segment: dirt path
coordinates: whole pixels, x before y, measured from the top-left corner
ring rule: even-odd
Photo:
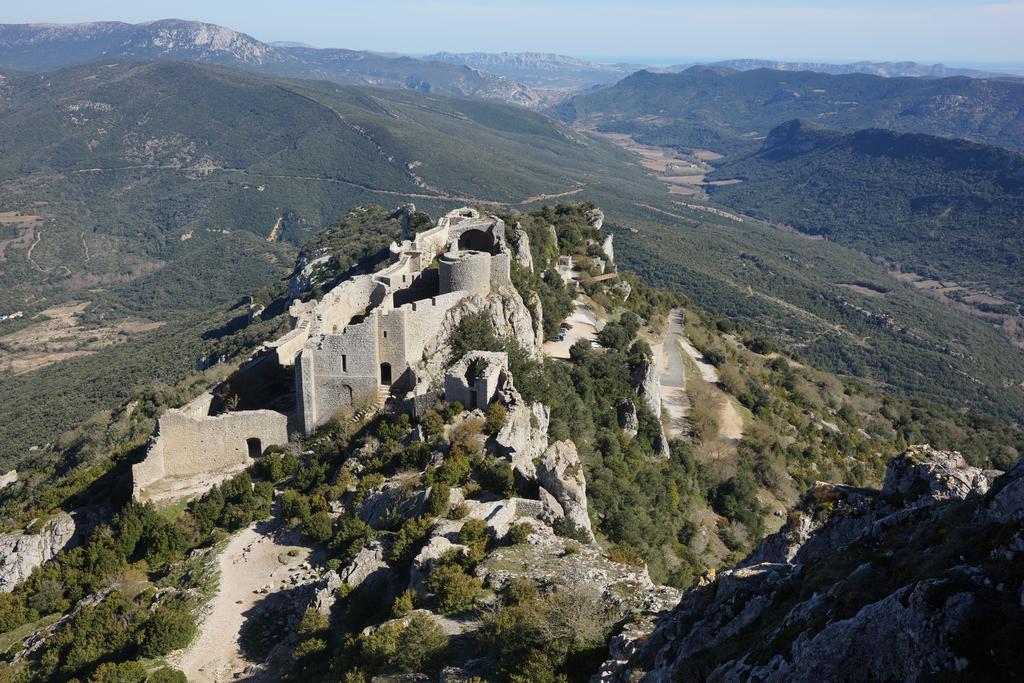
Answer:
[[[585,189],[581,183],[580,186],[574,189],[558,193],[548,194],[539,194],[527,197],[520,201],[519,204],[523,205],[535,202],[561,198],[577,194]]]
[[[719,437],[733,442],[738,441],[742,438],[744,431],[744,420],[732,397],[716,387],[718,411]],[[714,366],[707,362],[682,331],[682,321],[681,316],[678,320],[678,328],[675,337],[679,346],[696,366],[703,381],[711,385],[717,385],[719,378],[717,370]],[[674,310],[670,314],[674,326],[678,312]],[[670,333],[675,329],[670,326]]]
[[[283,221],[283,217],[279,217],[275,223],[270,234],[266,239],[267,242],[276,242],[278,238]]]
[[[660,343],[652,344],[661,387],[663,418],[666,428],[666,434],[669,438],[685,436],[689,430],[686,419],[690,409],[690,402],[686,390],[685,365],[681,343],[683,339],[682,314],[673,310],[669,315],[669,323]]]
[[[175,657],[168,658],[176,668],[182,670],[190,681],[206,681],[218,683],[237,679],[250,663],[244,659],[239,647],[239,635],[244,619],[243,614],[266,596],[259,592],[268,586],[278,587],[293,568],[305,561],[308,555],[308,549],[296,546],[278,544],[272,532],[255,525],[240,531],[232,538],[218,559],[220,576],[218,591],[209,605],[198,636],[190,647]],[[294,557],[287,555],[290,550],[298,551]]]

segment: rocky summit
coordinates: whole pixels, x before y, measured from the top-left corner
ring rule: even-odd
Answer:
[[[1024,624],[1024,468],[1019,464],[1007,474],[970,467],[960,454],[915,446],[889,461],[881,490],[815,483],[778,533],[766,537],[739,567],[706,577],[616,666],[610,666],[605,680],[634,681],[714,680],[723,681],[921,680],[945,673],[962,680],[990,680],[1015,667]]]

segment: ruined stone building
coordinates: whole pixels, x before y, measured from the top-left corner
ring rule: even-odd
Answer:
[[[140,500],[176,497],[190,489],[203,490],[224,473],[237,473],[268,446],[287,443],[289,431],[308,435],[347,407],[377,405],[388,394],[419,396],[442,380],[437,374],[439,346],[444,346],[446,334],[464,310],[487,310],[501,333],[513,335],[527,348],[539,351],[542,342],[539,300],[529,310],[511,284],[510,272],[512,256],[505,234],[504,222],[465,207],[443,216],[434,227],[391,245],[391,263],[379,271],[355,276],[337,285],[319,300],[291,305],[292,330],[269,344],[224,385],[179,410],[170,410],[162,417],[145,461],[133,467],[135,495]]]
[[[472,351],[454,364],[445,375],[444,384],[444,397],[446,402],[451,403],[459,402],[466,410],[485,409],[495,398],[499,390],[506,384],[508,375],[508,355],[503,352]]]

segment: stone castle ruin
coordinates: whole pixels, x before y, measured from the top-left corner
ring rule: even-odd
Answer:
[[[416,399],[441,390],[447,336],[466,312],[487,311],[500,332],[516,337],[525,348],[539,354],[542,341],[540,301],[525,304],[510,281],[512,255],[502,220],[465,207],[448,213],[432,228],[392,244],[390,264],[377,272],[357,275],[337,285],[318,301],[294,302],[291,307],[292,330],[267,345],[230,380],[231,386],[258,387],[243,394],[233,410],[225,410],[223,392],[204,395],[181,409],[170,410],[161,417],[145,461],[133,467],[134,494],[138,500],[160,500],[182,497],[242,470],[268,446],[287,443],[289,431],[308,435],[346,409],[379,405],[389,396],[407,398],[416,409]]]

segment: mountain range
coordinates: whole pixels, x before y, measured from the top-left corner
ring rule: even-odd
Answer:
[[[65,25],[38,24],[0,25],[0,69],[20,71],[42,71],[107,59],[162,60],[194,61],[284,76],[322,79],[344,84],[419,90],[443,95],[486,97],[537,107],[540,99],[527,88],[498,75],[484,72],[459,64],[448,64],[349,50],[323,50],[293,45],[272,45],[225,27],[200,22],[169,19],[138,24],[105,22]]]
[[[941,63],[931,64],[923,64],[911,61],[888,62],[861,61],[841,64],[820,62],[798,62],[761,59],[731,59],[705,63],[709,66],[718,66],[741,71],[760,69],[768,69],[780,71],[810,71],[838,75],[859,73],[887,77],[906,77],[943,78],[957,76],[976,78],[1011,78],[1011,74],[985,70],[949,67]],[[676,67],[668,70],[681,70],[686,67]]]
[[[694,67],[679,73],[636,72],[610,87],[577,95],[552,110],[564,121],[630,135],[645,144],[708,149],[723,154],[755,151],[772,128],[788,120],[799,118],[838,128],[881,127],[900,131],[959,137],[1018,150],[1024,149],[1024,121],[1019,114],[1024,106],[1024,81],[958,77],[934,79],[885,77],[863,74],[834,75],[804,71],[791,72],[762,69],[739,71],[722,67]]]
[[[344,84],[418,90],[435,94],[496,99],[532,108],[550,106],[577,92],[611,84],[642,69],[660,73],[680,72],[692,65],[659,67],[637,63],[602,63],[558,54],[529,52],[461,53],[442,52],[421,56],[342,49],[325,49],[290,41],[263,42],[230,28],[202,22],[168,19],[143,23],[99,22],[76,24],[0,24],[0,69],[19,71],[43,71],[105,59],[168,60],[195,61],[290,77],[322,79]],[[908,62],[860,62],[842,65],[821,63],[739,59],[712,63],[717,66],[738,70],[767,68],[788,71],[813,71],[833,74],[868,73],[883,76],[967,76],[979,78],[998,77],[990,72]]]

